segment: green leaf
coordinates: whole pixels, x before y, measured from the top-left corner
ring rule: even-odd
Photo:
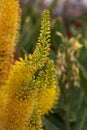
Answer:
[[[65,128],[65,124],[63,120],[62,120],[60,116],[59,116],[55,113],[49,113],[49,114],[45,116],[45,120],[47,120],[54,126],[59,130],[64,130]],[[51,129],[54,130],[56,129]],[[49,124],[48,123],[48,125],[49,125]],[[48,129],[47,128],[47,130],[48,130]],[[49,130],[50,130],[50,129],[49,128]]]
[[[62,41],[61,37],[56,34],[56,32],[60,32],[63,36],[64,37],[68,36],[66,34],[66,32],[64,26],[64,25],[63,21],[61,17],[60,17],[56,19],[53,24],[52,31],[52,45],[55,49],[56,52],[59,46],[62,42]]]
[[[48,119],[44,118],[44,122],[43,120],[44,124],[45,130],[63,130],[61,129],[60,129]]]
[[[84,67],[80,64],[79,63],[80,71],[80,83],[82,88],[84,92],[86,97],[87,97],[87,72]]]

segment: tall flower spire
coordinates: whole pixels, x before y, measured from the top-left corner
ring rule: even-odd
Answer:
[[[51,110],[59,98],[60,96],[60,90],[58,86],[56,77],[55,72],[55,66],[53,61],[48,59],[46,66],[46,67],[45,71],[42,71],[39,76],[39,79],[38,80],[40,81],[39,88],[40,86],[40,91],[38,97],[38,105],[41,112],[41,115],[45,115],[46,114],[50,111],[51,111]]]
[[[13,62],[13,59],[14,47],[16,44],[16,40],[18,36],[19,25],[20,19],[20,10],[18,0],[1,0],[0,3],[0,86],[2,86],[5,82],[8,76],[8,74],[10,70],[11,66]]]
[[[20,60],[15,62],[15,64],[13,65],[8,77],[5,87],[2,87],[3,91],[4,95],[3,94],[3,97],[1,94],[2,100],[0,103],[4,104],[3,105],[3,108],[0,108],[0,129],[5,130],[23,130],[27,129],[28,125],[28,122],[33,112],[34,104],[35,106],[34,102],[36,101],[38,94],[38,86],[36,86],[36,81],[37,79],[35,77],[37,72],[39,72],[45,64],[48,58],[50,42],[50,22],[49,17],[50,19],[49,11],[45,10],[43,13],[42,18],[41,28],[40,35],[38,39],[38,43],[36,46],[36,50],[35,48],[34,53],[28,56],[26,56],[26,54],[24,59],[20,58]],[[6,98],[4,100],[4,96],[5,94],[7,96],[5,96]],[[40,120],[39,117],[38,120]],[[1,104],[0,105],[1,107]]]

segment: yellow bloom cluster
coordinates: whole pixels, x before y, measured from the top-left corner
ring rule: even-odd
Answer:
[[[54,64],[52,60],[48,60],[46,67],[46,71],[45,69],[44,74],[43,72],[40,76],[41,85],[40,83],[40,91],[38,97],[38,102],[39,108],[41,112],[41,115],[44,115],[48,113],[53,107],[58,99],[59,99],[60,95],[60,90],[57,84],[57,81],[55,73],[55,68]]]
[[[8,102],[4,102],[4,106],[6,106],[3,111],[3,115],[1,119],[2,121],[0,122],[4,122],[4,126],[3,123],[1,124],[0,125],[2,129],[2,130],[6,129],[7,130],[13,129],[11,130],[23,130],[28,127],[28,121],[31,123],[29,120],[33,120],[33,118],[36,122],[38,129],[38,130],[40,129],[41,130],[42,125],[41,120],[42,115],[46,114],[47,112],[51,110],[55,103],[57,99],[60,95],[59,88],[57,88],[55,72],[53,61],[49,60],[48,60],[45,71],[42,70],[37,78],[35,79],[34,75],[36,71],[35,66],[34,67],[30,65],[31,61],[27,61],[29,60],[25,58],[25,60],[24,61],[21,57],[20,61],[16,61],[15,65],[13,66],[6,84],[4,93],[7,96],[5,101],[7,101]],[[33,111],[37,112],[34,110],[35,104],[38,108],[38,111],[36,119],[35,118],[35,116],[33,112]],[[35,127],[30,124],[30,128]],[[3,109],[0,109],[0,113],[2,113],[1,110]]]
[[[0,52],[0,85],[3,85],[0,90],[0,130],[42,130],[42,121],[41,119],[43,115],[47,113],[51,110],[60,94],[59,89],[57,86],[56,78],[55,73],[55,67],[53,61],[48,59],[49,50],[50,46],[49,41],[50,43],[50,15],[48,10],[43,11],[41,26],[40,35],[38,39],[38,42],[35,49],[33,54],[27,56],[26,55],[24,59],[20,58],[18,62],[17,60],[12,67],[13,57],[13,55],[16,37],[17,35],[17,31],[19,27],[20,16],[20,12],[19,5],[17,0],[2,0],[1,6],[0,23],[0,47],[1,45]],[[45,108],[43,107],[46,106]]]
[[[60,96],[60,90],[58,86],[57,87],[57,83],[56,79],[57,81],[55,74],[55,67],[53,61],[48,59],[45,67],[45,70],[40,71],[40,72],[37,77],[35,83],[35,88],[38,87],[37,99],[35,103],[35,107],[31,117],[29,121],[28,130],[43,130],[42,126],[42,122],[41,119],[46,113],[47,115],[50,110],[51,112],[51,110],[57,102]]]
[[[3,0],[1,1],[0,2],[0,86],[2,86],[5,82],[7,78],[9,72],[12,64],[13,62],[13,55],[14,51],[15,41],[17,39],[19,27],[20,19],[20,10],[18,0]]]
[[[33,87],[34,85],[34,79],[33,81],[32,77],[35,71],[31,69],[31,66],[30,68],[29,63],[27,66],[27,61],[21,59],[21,61],[17,61],[13,67],[12,66],[12,71],[11,71],[5,87],[6,93],[8,93],[8,104],[7,104],[5,112],[4,111],[5,116],[6,116],[4,120],[6,123],[4,124],[4,128],[7,130],[24,130],[26,128],[28,120],[30,117],[32,113],[33,107],[35,100],[36,92]],[[33,94],[32,92],[33,90]]]
[[[32,63],[34,63],[36,67],[40,67],[41,68],[43,66],[47,59],[48,54],[49,56],[49,51],[50,47],[49,49],[50,43],[49,45],[51,35],[49,34],[51,34],[50,27],[50,14],[48,10],[44,10],[43,13],[42,17],[41,24],[40,34],[38,38],[38,42],[35,50],[33,54],[34,55],[30,55],[30,59],[32,60]]]

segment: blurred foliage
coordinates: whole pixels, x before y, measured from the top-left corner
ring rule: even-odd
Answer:
[[[71,21],[69,21],[69,19],[64,20],[63,18],[59,17],[55,18],[51,18],[51,30],[52,28],[51,37],[51,45],[50,58],[52,58],[55,62],[55,64],[59,64],[57,62],[57,52],[58,52],[61,45],[64,46],[65,46],[65,40],[63,43],[63,37],[67,39],[67,45],[72,37],[73,38],[79,42],[82,46],[78,58],[76,56],[77,63],[80,71],[79,72],[80,79],[79,84],[80,82],[80,87],[77,87],[73,86],[68,89],[64,88],[66,87],[60,85],[61,92],[61,96],[60,101],[53,111],[44,117],[46,118],[43,119],[44,129],[47,130],[87,130],[87,62],[86,64],[87,60],[87,17],[86,15],[81,17],[76,19],[76,18]],[[40,26],[41,12],[41,11],[38,6],[34,6],[34,7],[28,4],[26,4],[23,8],[22,23],[20,34],[19,42],[17,47],[21,56],[23,57],[25,53],[32,53],[36,45],[38,35]],[[48,9],[53,8],[52,4]],[[69,70],[68,69],[66,76],[67,78],[67,74],[69,73]],[[56,35],[58,31],[60,35]],[[70,60],[68,59],[67,61],[69,62]],[[72,66],[72,64],[69,65]],[[66,98],[67,100],[67,101],[65,100]],[[67,53],[67,48],[66,51]],[[61,79],[59,82],[60,83]],[[61,35],[62,33],[62,37]]]

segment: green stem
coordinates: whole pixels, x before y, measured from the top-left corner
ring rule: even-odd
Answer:
[[[79,125],[79,130],[82,130],[85,122],[87,118],[87,108],[86,108],[81,122]]]
[[[69,117],[70,110],[69,101],[70,103],[69,91],[66,89],[64,89],[65,93],[64,96],[64,100],[66,108],[65,115],[65,120],[66,130],[71,130],[70,122]]]

